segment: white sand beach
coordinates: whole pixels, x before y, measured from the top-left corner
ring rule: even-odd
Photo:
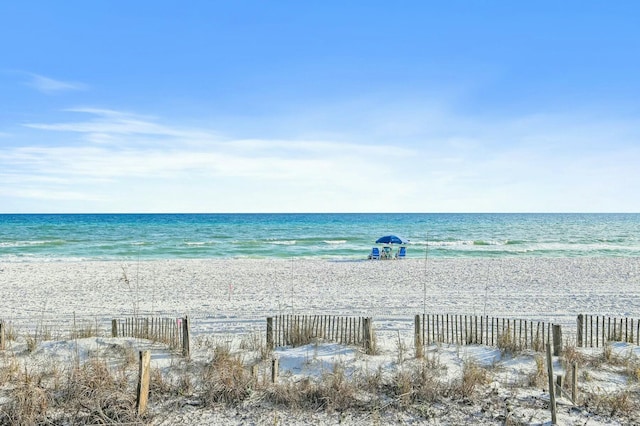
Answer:
[[[640,316],[640,258],[557,258],[471,259],[467,258],[389,261],[360,261],[232,259],[98,262],[32,262],[0,264],[0,316],[18,325],[33,326],[37,321],[68,322],[72,317],[105,319],[137,313],[141,315],[175,316],[188,315],[193,318],[194,332],[242,332],[255,323],[262,325],[265,317],[285,313],[314,314],[365,315],[375,319],[408,320],[419,313],[460,313],[543,320],[572,326],[578,313],[618,316]]]
[[[458,313],[550,321],[564,326],[569,341],[579,313],[640,318],[640,260],[633,258],[554,258],[468,259],[410,259],[399,261],[363,261],[222,259],[108,262],[29,262],[0,264],[0,317],[13,326],[18,335],[42,326],[49,329],[56,344],[41,342],[42,347],[31,355],[25,354],[23,342],[18,339],[12,349],[26,365],[42,356],[52,356],[52,352],[70,350],[64,337],[75,321],[91,321],[104,328],[105,338],[83,342],[89,349],[106,341],[111,318],[133,316],[190,316],[193,339],[240,339],[244,335],[264,332],[266,317],[288,313],[360,316],[372,316],[380,347],[380,355],[368,357],[351,348],[339,349],[335,345],[277,349],[287,380],[297,380],[315,361],[326,367],[337,358],[352,368],[399,369],[397,350],[405,343],[410,359],[413,315],[424,313]],[[330,412],[306,413],[258,404],[232,408],[196,408],[187,403],[176,409],[151,408],[155,415],[150,422],[156,424],[316,424],[336,423],[358,424],[371,419],[366,413],[337,414]],[[503,383],[516,383],[534,367],[533,354],[525,354],[524,358],[505,360],[495,348],[472,346],[463,349],[445,346],[434,348],[452,378],[458,373],[465,357],[475,357],[488,364],[504,363],[498,373],[505,382],[495,379],[494,392],[508,399],[517,395],[544,399],[542,389],[528,388],[513,390]],[[453,410],[446,405],[434,405],[433,422],[398,409],[386,417],[377,417],[379,423],[408,422],[435,424],[502,424],[502,414],[487,414],[472,403],[470,407]],[[562,415],[566,421],[594,424],[623,424],[614,418],[600,417],[565,406]],[[530,417],[530,421],[516,424],[543,424],[549,411],[541,407],[523,409],[518,418]],[[155,365],[170,370],[177,361],[158,352],[153,357]],[[193,359],[206,362],[211,347],[195,343]],[[621,343],[615,350],[638,354],[637,347]],[[605,376],[596,386],[605,386],[610,380]],[[121,339],[120,344],[137,344],[131,339]]]

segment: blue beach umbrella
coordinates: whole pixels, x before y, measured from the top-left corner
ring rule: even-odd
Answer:
[[[378,238],[375,242],[377,244],[408,244],[409,240],[395,235],[389,235]]]

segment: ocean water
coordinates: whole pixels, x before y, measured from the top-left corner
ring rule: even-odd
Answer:
[[[316,257],[340,260],[365,259],[379,236],[395,234],[408,238],[407,257],[415,258],[434,257],[503,257],[526,256],[559,257],[592,256],[640,256],[640,214],[380,214],[63,214],[0,214],[0,262],[94,260],[155,259],[180,258],[312,258]]]

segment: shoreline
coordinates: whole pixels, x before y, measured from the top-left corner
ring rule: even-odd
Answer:
[[[370,251],[365,248],[356,255],[346,255],[342,254],[330,255],[230,255],[222,254],[216,255],[188,256],[172,254],[155,257],[138,257],[134,255],[119,257],[83,257],[75,256],[53,257],[6,256],[0,256],[0,264],[28,263],[37,264],[57,263],[114,262],[153,262],[176,261],[272,261],[315,261],[340,262],[358,262],[371,261],[368,257]],[[631,251],[604,255],[599,253],[578,250],[553,253],[537,254],[533,251],[529,253],[521,252],[491,252],[477,253],[471,252],[467,254],[440,252],[435,248],[429,250],[427,258],[431,260],[500,260],[567,259],[629,259],[640,258],[640,252]],[[425,261],[424,251],[416,248],[411,248],[406,257],[400,260]],[[398,260],[394,259],[381,259],[382,260]]]

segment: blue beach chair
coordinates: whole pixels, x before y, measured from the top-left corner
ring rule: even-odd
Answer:
[[[369,259],[375,260],[379,260],[380,258],[380,253],[378,248],[377,247],[373,247],[371,252],[369,256]]]
[[[396,258],[399,259],[404,259],[406,256],[406,247],[400,247],[398,252],[396,254]]]

